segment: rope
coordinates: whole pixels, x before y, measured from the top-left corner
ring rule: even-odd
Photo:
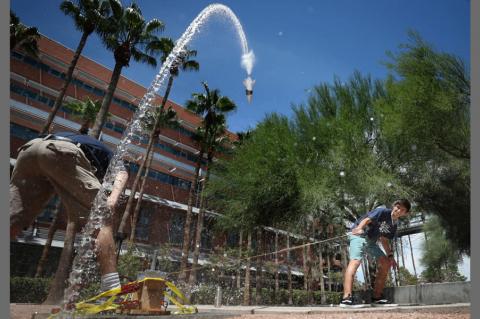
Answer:
[[[295,246],[286,248],[276,251],[268,253],[265,253],[257,255],[236,259],[238,261],[246,260],[254,258],[262,257],[266,257],[266,256],[285,252],[313,245],[322,244],[331,241],[340,239],[349,236],[346,234],[344,235],[338,236],[330,238],[323,240],[307,243],[300,245]],[[185,270],[180,270],[178,271],[167,273],[167,276],[178,274],[188,271],[201,269],[206,268],[212,266],[210,265],[201,265],[203,266],[199,266],[183,269]]]

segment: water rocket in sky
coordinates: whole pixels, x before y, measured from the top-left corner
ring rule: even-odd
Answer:
[[[255,83],[255,79],[254,81],[251,77],[251,73],[255,59],[255,55],[254,55],[253,51],[249,51],[249,52],[242,55],[242,59],[241,64],[243,68],[247,71],[247,78],[243,81],[244,87],[245,85],[247,99],[250,104],[252,99],[253,93],[253,86]]]

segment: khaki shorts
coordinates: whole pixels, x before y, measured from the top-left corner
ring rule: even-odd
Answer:
[[[34,220],[43,210],[46,204],[53,194],[58,194],[65,208],[69,219],[84,219],[88,216],[92,204],[101,185],[95,176],[91,165],[81,149],[74,144],[66,141],[52,140],[45,140],[38,138],[28,142],[21,147],[12,175],[10,183],[10,222],[11,228],[21,229],[32,224]]]

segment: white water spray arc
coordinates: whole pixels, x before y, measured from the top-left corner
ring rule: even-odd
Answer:
[[[75,257],[69,279],[69,286],[65,292],[64,304],[77,300],[82,284],[88,281],[96,272],[95,251],[95,235],[98,229],[104,226],[106,218],[109,218],[111,213],[107,207],[106,201],[108,190],[113,184],[116,175],[123,166],[123,160],[130,151],[134,153],[135,147],[131,145],[134,140],[139,139],[144,135],[141,123],[143,118],[155,109],[153,105],[156,94],[170,75],[169,71],[172,65],[185,50],[187,45],[200,30],[203,24],[214,14],[220,14],[229,19],[234,25],[241,43],[242,51],[241,66],[247,71],[247,78],[243,81],[247,91],[247,97],[250,102],[253,91],[253,85],[256,81],[251,79],[251,74],[254,63],[254,53],[249,49],[243,29],[237,17],[227,6],[220,4],[212,4],[200,12],[177,42],[172,52],[168,57],[140,102],[138,108],[123,135],[108,168],[100,189],[95,199],[87,222],[82,231],[82,238]]]

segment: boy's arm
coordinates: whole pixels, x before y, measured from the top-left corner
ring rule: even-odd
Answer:
[[[391,266],[398,268],[398,266],[394,258],[394,255],[390,245],[390,240],[386,237],[380,236],[380,241],[386,253]]]
[[[360,235],[364,233],[364,229],[366,225],[368,225],[371,221],[371,219],[367,217],[368,218],[363,219],[353,230],[352,228],[352,234],[355,235]]]
[[[380,237],[380,241],[385,251],[386,255],[390,257],[391,255],[393,258],[393,253],[390,245],[390,241],[387,237],[381,236]]]

